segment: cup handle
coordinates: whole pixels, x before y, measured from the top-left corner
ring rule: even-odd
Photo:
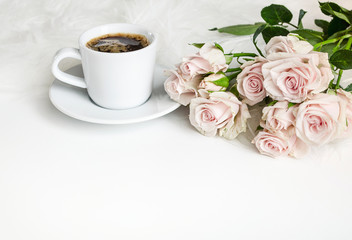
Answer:
[[[58,66],[61,60],[65,58],[74,58],[80,60],[81,60],[81,55],[79,51],[79,49],[73,48],[62,48],[56,53],[52,66],[52,72],[55,77],[59,80],[68,84],[82,88],[87,88],[86,81],[85,83],[84,78],[78,77],[64,72],[60,70]]]

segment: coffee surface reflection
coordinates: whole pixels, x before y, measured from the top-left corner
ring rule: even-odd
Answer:
[[[87,42],[86,46],[91,49],[97,51],[101,52],[114,53],[128,52],[138,50],[148,46],[148,39],[144,35],[131,33],[118,33],[114,34],[108,34],[95,38],[94,38]]]

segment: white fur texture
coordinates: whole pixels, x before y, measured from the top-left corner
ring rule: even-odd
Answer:
[[[260,10],[271,2],[267,1],[253,0],[230,1],[226,0],[213,1],[207,0],[102,0],[34,0],[30,1],[20,0],[1,0],[0,5],[0,27],[1,31],[0,38],[0,74],[1,94],[34,94],[26,92],[35,85],[35,93],[46,94],[49,84],[54,80],[50,72],[50,66],[55,52],[60,48],[69,46],[77,47],[77,39],[82,32],[92,27],[103,24],[117,22],[127,22],[145,25],[159,34],[160,40],[159,45],[158,60],[160,64],[170,66],[180,60],[183,55],[194,50],[186,43],[207,41],[214,40],[221,41],[230,37],[213,32],[209,32],[208,28],[226,26],[231,24],[250,23],[261,21]],[[324,17],[319,11],[317,1],[310,1],[309,5],[305,0],[289,1],[280,0],[274,2],[284,4],[297,15],[302,1],[310,8],[305,20],[313,19],[317,15]],[[347,8],[352,8],[352,2],[340,0]],[[253,14],[244,16],[243,12],[250,9]]]
[[[54,54],[59,49],[65,47],[77,47],[77,41],[80,34],[91,27],[108,23],[123,22],[140,24],[154,30],[159,36],[158,55],[157,62],[165,66],[171,67],[185,55],[197,50],[187,44],[194,42],[216,41],[222,44],[227,50],[243,51],[249,49],[238,49],[237,39],[232,36],[208,31],[208,29],[236,24],[252,23],[262,21],[259,11],[273,1],[249,0],[220,0],[216,1],[204,0],[67,0],[27,0],[0,0],[0,43],[0,95],[5,97],[6,101],[26,98],[47,96],[49,87],[54,78],[51,73],[50,68]],[[294,13],[294,21],[297,21],[297,15],[303,2],[307,13],[304,19],[304,23],[306,27],[314,28],[313,19],[326,17],[319,10],[318,1],[312,0],[308,1],[304,0],[291,1],[283,0],[277,0],[273,3],[284,4]],[[249,131],[240,137],[240,141],[248,142],[253,136],[253,130],[257,125],[258,116],[249,122]],[[352,10],[352,1],[342,0],[335,1]],[[67,60],[61,63],[63,68],[67,68],[78,62]],[[255,51],[252,45],[250,50]],[[252,115],[257,112],[253,109]]]
[[[80,34],[89,28],[107,23],[124,22],[140,24],[152,29],[159,35],[158,55],[157,62],[165,66],[171,67],[185,55],[197,50],[187,44],[194,42],[216,41],[222,43],[227,50],[244,51],[239,49],[233,36],[208,31],[209,28],[263,21],[260,16],[260,10],[271,3],[283,4],[293,12],[295,22],[302,2],[307,13],[303,21],[306,27],[314,28],[313,19],[318,18],[326,18],[319,10],[318,1],[312,0],[299,0],[295,1],[279,0],[272,1],[252,0],[221,0],[215,1],[205,0],[85,0],[0,0],[0,43],[0,95],[10,100],[28,97],[47,95],[49,86],[54,79],[51,73],[50,68],[54,54],[59,49],[65,47],[77,47],[77,41]],[[352,1],[344,0],[337,1],[347,8],[352,9]],[[67,68],[76,62],[70,60],[62,61],[62,67]],[[251,138],[252,133],[247,133],[246,137]]]

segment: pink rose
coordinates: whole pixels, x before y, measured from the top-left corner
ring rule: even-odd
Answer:
[[[336,95],[332,95],[320,93],[313,96],[309,99],[299,105],[299,106],[294,113],[296,117],[296,134],[300,139],[306,143],[310,144],[314,144],[321,145],[330,142],[338,136],[341,123],[341,119],[343,126],[343,121],[340,115],[340,110],[339,99]]]
[[[262,101],[266,96],[266,92],[263,84],[264,80],[262,72],[262,65],[267,61],[263,58],[258,58],[253,61],[249,61],[243,64],[241,67],[243,69],[241,73],[237,76],[237,89],[243,99],[244,97],[244,102],[252,106],[257,103]]]
[[[268,56],[269,62],[263,64],[262,70],[264,78],[264,86],[269,96],[276,100],[282,101],[286,100],[290,102],[298,103],[303,101],[312,93],[317,93],[327,89],[329,83],[333,76],[328,60],[327,53],[321,53],[313,52],[311,53],[302,55],[294,54],[281,54],[283,53],[272,54]]]
[[[288,102],[286,101],[280,101],[275,104],[274,105],[265,107],[262,112],[263,112],[262,118],[260,124],[261,127],[270,131],[270,132],[274,132],[282,130],[286,130],[291,126],[294,124],[295,118],[293,114],[293,110],[295,106],[288,108]]]
[[[225,55],[221,50],[217,48],[211,43],[206,43],[200,48],[199,52],[192,56],[187,57],[183,58],[183,60],[179,67],[181,74],[185,76],[187,75],[193,77],[200,74],[205,74],[211,72],[216,73],[220,71],[226,71],[228,67],[226,63]]]
[[[293,144],[293,140],[287,136],[287,135],[282,132],[271,133],[266,131],[260,131],[253,140],[252,143],[254,143],[256,147],[260,153],[271,157],[288,156],[292,148]]]
[[[247,126],[247,121],[251,116],[245,103],[241,103],[239,111],[237,114],[234,119],[234,121],[230,121],[227,125],[219,130],[219,135],[225,137],[225,138],[230,140],[235,139],[238,135],[239,134],[243,132],[246,132]]]
[[[166,92],[167,92],[171,99],[185,106],[188,105],[193,98],[197,97],[197,86],[199,83],[200,79],[196,77],[188,79],[184,78],[179,72],[172,70],[169,71],[170,75],[169,77],[164,83],[164,87]]]
[[[294,134],[290,136],[294,139],[290,141],[293,141],[294,143],[294,144],[289,154],[289,156],[295,157],[296,158],[300,158],[307,154],[309,152],[310,148],[311,147],[299,138],[297,136],[294,132],[295,132],[294,128],[292,126],[292,131],[290,131]]]
[[[246,131],[243,128],[243,121],[246,121],[245,117],[249,115],[248,109],[246,113],[245,107],[241,105],[243,104],[236,98],[236,96],[229,92],[214,92],[209,94],[209,99],[200,97],[192,99],[190,106],[190,122],[198,131],[207,136],[215,136],[218,132],[222,136],[230,138],[234,138],[241,132]],[[243,115],[240,119],[235,119],[239,113]],[[240,125],[237,129],[235,126],[235,122]],[[236,132],[229,133],[229,131],[234,131]]]
[[[194,76],[198,74],[205,74],[212,71],[213,69],[209,61],[198,55],[194,55],[189,57],[183,58],[183,62],[179,65],[179,68],[182,74],[185,75]]]
[[[226,63],[226,59],[224,53],[219,49],[212,44],[210,43],[205,43],[200,49],[198,54],[209,62],[212,68],[212,70],[208,72],[211,72],[217,73],[217,72],[221,71],[225,72],[227,70],[228,66]]]
[[[340,117],[341,115],[341,121],[342,127],[341,125],[342,130],[340,135],[337,137],[348,137],[352,136],[352,94],[349,92],[347,92],[342,89],[338,89],[337,91],[337,95],[339,99],[339,101],[341,112]]]
[[[317,89],[317,90],[313,92],[316,93],[326,90],[326,89],[332,79],[334,78],[329,61],[329,57],[327,53],[321,52],[313,52],[310,54],[317,54],[319,57],[319,61],[318,68],[321,74],[321,89]]]
[[[270,39],[265,48],[267,55],[269,55],[273,53],[291,53],[306,54],[312,51],[313,50],[313,46],[309,43],[306,41],[298,40],[300,39],[293,34],[291,34],[287,36],[277,36]]]
[[[301,157],[307,153],[309,149],[308,145],[307,145],[298,138],[296,136],[294,133],[294,128],[290,127],[288,130],[284,130],[273,133],[266,131],[260,131],[253,140],[252,144],[253,142],[260,153],[271,157],[290,156],[297,157]]]
[[[200,89],[204,89],[208,91],[214,92],[219,91],[225,91],[227,87],[215,84],[217,83],[215,82],[223,78],[225,78],[227,77],[223,74],[212,74],[206,77],[200,82],[199,87]]]

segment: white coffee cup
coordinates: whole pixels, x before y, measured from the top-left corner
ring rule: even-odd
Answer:
[[[79,39],[79,49],[73,48],[63,48],[57,52],[52,65],[52,73],[58,79],[68,84],[82,88],[87,88],[88,94],[93,101],[98,105],[105,108],[114,109],[125,109],[135,107],[144,103],[150,97],[152,90],[152,83],[155,61],[157,39],[155,35],[142,26],[132,24],[120,23],[99,26],[91,29],[83,33]],[[149,45],[141,49],[129,52],[111,53],[95,51],[86,46],[87,42],[94,38],[107,34],[113,34],[115,33],[131,33],[144,35],[148,39]],[[84,78],[71,75],[60,70],[58,66],[60,61],[65,58],[73,58],[81,60],[84,74]]]

